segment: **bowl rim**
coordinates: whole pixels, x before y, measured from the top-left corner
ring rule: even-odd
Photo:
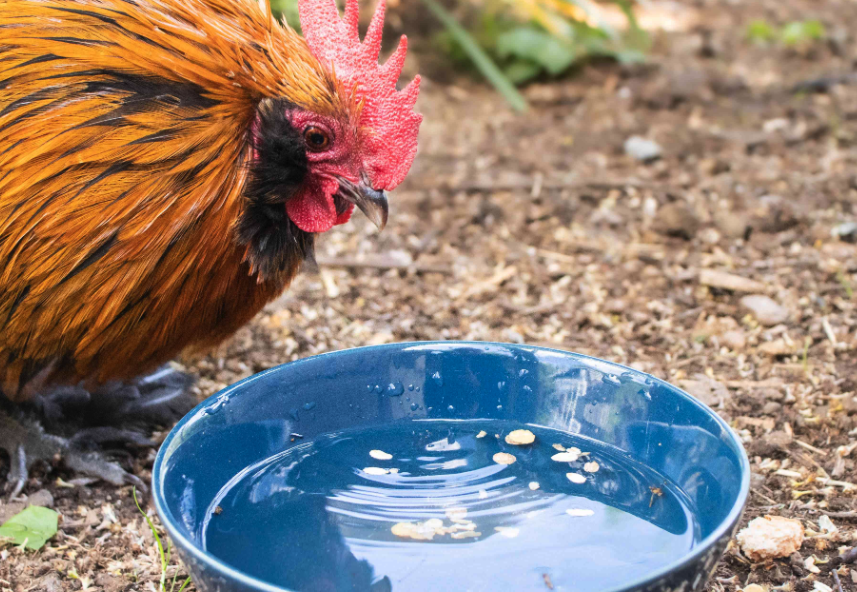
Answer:
[[[217,402],[218,396],[233,392],[272,373],[279,372],[285,367],[294,367],[321,358],[346,354],[351,355],[368,350],[401,349],[418,346],[459,347],[481,347],[491,346],[551,352],[585,361],[591,360],[614,367],[651,380],[676,392],[716,421],[724,430],[737,453],[741,474],[741,482],[737,497],[729,513],[713,531],[703,539],[687,554],[669,564],[618,587],[611,588],[602,592],[622,592],[639,589],[702,559],[705,554],[711,551],[724,536],[731,536],[731,532],[743,514],[749,494],[751,468],[746,451],[738,435],[717,413],[684,390],[652,375],[630,367],[591,356],[570,351],[533,345],[485,341],[451,341],[425,341],[399,342],[350,348],[321,353],[278,365],[238,381],[207,397],[183,417],[170,431],[158,450],[153,466],[151,486],[155,508],[165,529],[176,545],[192,556],[194,560],[239,583],[262,592],[295,592],[289,589],[271,584],[230,566],[220,559],[206,551],[179,532],[175,525],[177,521],[170,511],[162,494],[162,477],[164,458],[177,434],[203,409]]]

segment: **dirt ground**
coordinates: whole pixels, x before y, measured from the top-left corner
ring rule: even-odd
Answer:
[[[525,91],[533,110],[517,116],[491,90],[437,68],[436,59],[413,59],[408,68],[428,71],[419,107],[425,115],[420,155],[406,184],[392,196],[391,224],[380,236],[362,218],[320,239],[318,273],[302,275],[289,291],[216,353],[184,363],[198,374],[200,398],[252,373],[294,359],[331,350],[396,341],[454,339],[526,342],[586,353],[632,366],[679,385],[714,407],[743,437],[753,464],[753,489],[745,520],[767,514],[798,518],[808,534],[799,554],[767,564],[754,564],[733,544],[708,587],[712,590],[739,590],[752,583],[784,590],[857,590],[857,573],[834,559],[857,542],[857,372],[857,298],[857,230],[842,226],[857,219],[857,4],[850,0],[700,0],[678,4],[654,3],[664,11],[649,65],[626,67],[607,63],[587,66],[563,81],[533,85]],[[155,590],[162,570],[154,543],[126,488],[68,483],[74,476],[56,466],[35,472],[25,491],[61,512],[60,534],[38,553],[6,548],[0,556],[0,591]],[[777,23],[816,17],[825,23],[830,40],[797,49],[755,46],[744,39],[747,23],[759,17]],[[642,164],[625,154],[623,143],[635,134],[658,142],[662,158]],[[148,480],[154,453],[145,451],[128,456],[137,475]],[[838,530],[826,533],[817,521],[827,514]],[[794,92],[795,84],[817,81],[807,92]],[[0,517],[21,507],[2,502]]]

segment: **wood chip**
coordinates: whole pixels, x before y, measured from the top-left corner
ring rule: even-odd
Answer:
[[[767,292],[768,288],[766,284],[744,277],[726,272],[708,269],[700,269],[699,279],[700,283],[707,286],[736,292],[753,293],[762,293]]]

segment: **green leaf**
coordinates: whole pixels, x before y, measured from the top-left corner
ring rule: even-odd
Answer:
[[[574,61],[577,56],[575,50],[569,45],[553,37],[546,33],[530,27],[520,27],[499,36],[497,43],[497,52],[502,57],[512,56],[529,60],[542,66],[551,74],[558,75],[567,69]]]
[[[824,25],[819,20],[811,20],[809,21],[801,21],[788,23],[782,30],[780,34],[781,40],[785,45],[792,46],[802,44],[811,41],[819,40],[824,38],[826,33]]]
[[[40,550],[49,539],[57,533],[58,525],[58,515],[56,511],[45,507],[30,506],[6,521],[0,528],[0,543],[10,543],[16,545],[23,545],[27,548],[34,550]]]
[[[513,108],[519,111],[525,111],[528,107],[527,102],[511,82],[472,37],[447,10],[434,0],[422,0],[425,5],[446,28],[477,68],[494,87],[500,92]]]
[[[513,62],[504,69],[506,76],[516,84],[522,84],[536,77],[542,72],[543,68],[537,64],[527,60],[520,59]]]
[[[776,32],[772,26],[767,21],[761,20],[753,20],[747,27],[746,35],[749,40],[755,43],[768,43],[776,37]]]
[[[294,29],[299,32],[301,31],[297,4],[297,0],[269,0],[270,2],[272,13],[276,16],[282,18]]]

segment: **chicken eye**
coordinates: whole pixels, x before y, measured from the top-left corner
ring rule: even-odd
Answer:
[[[304,139],[307,147],[314,151],[321,151],[326,149],[330,143],[330,137],[326,131],[318,127],[310,126],[304,130]]]

